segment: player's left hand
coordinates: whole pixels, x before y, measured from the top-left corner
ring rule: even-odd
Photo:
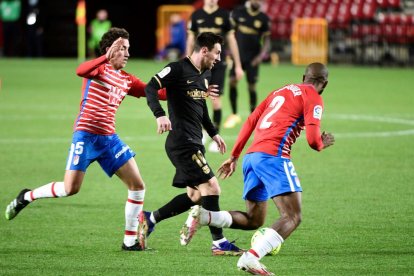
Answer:
[[[218,134],[211,138],[217,143],[220,153],[223,154],[226,152],[227,148],[227,147],[222,137]]]

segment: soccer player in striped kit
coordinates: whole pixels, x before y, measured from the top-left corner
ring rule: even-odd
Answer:
[[[129,34],[125,29],[117,28],[112,28],[104,34],[100,42],[100,48],[103,55],[95,59],[80,64],[76,71],[78,76],[83,77],[82,96],[79,113],[75,121],[72,141],[69,151],[64,178],[64,181],[49,183],[32,190],[23,189],[18,195],[7,207],[5,215],[8,220],[13,219],[22,209],[35,200],[45,198],[54,198],[71,196],[79,192],[87,169],[90,164],[97,161],[108,176],[117,175],[126,185],[128,189],[128,196],[125,208],[125,231],[122,249],[129,251],[139,251],[145,249],[145,236],[138,237],[137,233],[138,223],[138,215],[143,207],[145,192],[145,185],[135,160],[135,153],[118,136],[115,132],[115,114],[126,95],[137,97],[145,97],[144,89],[146,84],[136,77],[122,70],[126,66],[129,56]],[[160,90],[158,95],[160,99],[166,100],[165,91]]]

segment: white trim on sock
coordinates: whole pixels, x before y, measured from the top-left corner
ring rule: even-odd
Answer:
[[[232,225],[233,221],[231,214],[227,211],[208,211],[201,207],[200,214],[200,224],[203,225],[207,225],[216,227],[221,228],[228,228]]]
[[[126,246],[130,246],[134,245],[137,237],[138,223],[138,215],[143,209],[144,200],[145,194],[145,190],[135,191],[128,190],[128,197],[127,201],[125,205],[125,226],[124,243]]]
[[[30,202],[31,202],[37,199],[46,198],[66,197],[67,195],[66,191],[65,190],[64,182],[52,182],[45,185],[39,187],[30,192],[25,193],[24,198]]]

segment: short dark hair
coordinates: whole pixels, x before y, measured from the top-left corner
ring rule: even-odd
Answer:
[[[323,64],[318,62],[315,62],[308,65],[305,70],[305,74],[304,75],[307,81],[313,83],[318,82],[322,83],[326,81],[328,77],[328,71],[327,66]]]
[[[218,44],[223,44],[223,40],[222,36],[215,34],[211,32],[205,32],[198,35],[195,42],[194,49],[195,51],[199,51],[202,47],[207,47],[209,51],[213,49],[215,44],[220,43]]]
[[[110,47],[113,43],[116,40],[121,37],[125,39],[129,39],[129,33],[123,28],[121,28],[113,27],[103,35],[100,41],[99,46],[100,51],[102,55],[106,53],[106,48]]]

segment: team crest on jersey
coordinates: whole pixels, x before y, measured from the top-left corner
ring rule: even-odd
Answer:
[[[215,24],[218,25],[222,25],[223,23],[224,22],[222,17],[216,17],[215,20]]]
[[[167,66],[169,67],[166,67],[161,71],[157,74],[160,78],[162,78],[169,74],[171,71],[171,67]]]
[[[256,28],[260,28],[262,24],[261,21],[257,20],[255,20],[254,23],[254,27]]]
[[[318,105],[317,104],[314,108],[313,113],[313,117],[317,119],[321,120],[322,116],[322,106]]]

